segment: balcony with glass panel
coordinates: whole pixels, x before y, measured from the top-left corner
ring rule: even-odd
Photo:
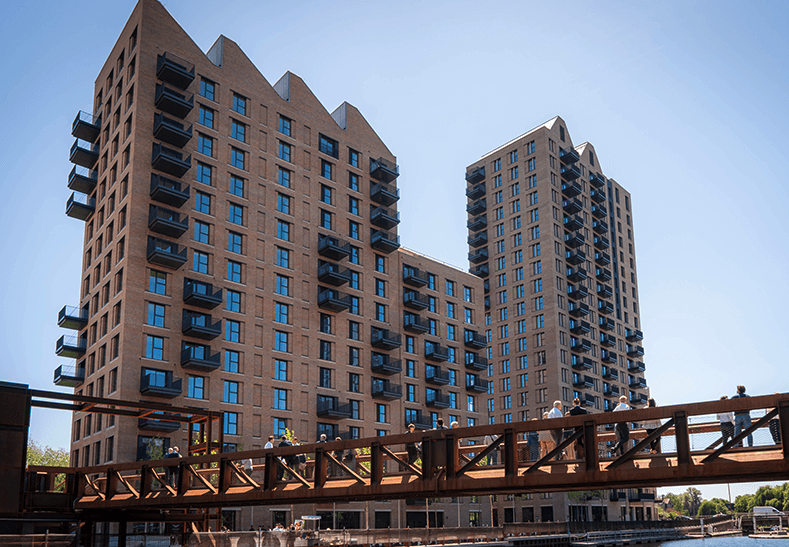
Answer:
[[[578,249],[571,251],[566,251],[565,255],[565,259],[569,264],[574,265],[580,265],[586,261],[586,254],[582,251]]]
[[[595,188],[603,188],[606,184],[606,179],[602,175],[594,173],[590,173],[589,178],[590,185]]]
[[[157,84],[155,92],[155,107],[181,119],[183,119],[190,113],[194,106],[194,96],[191,94],[184,94],[170,88],[162,84]]]
[[[604,252],[596,251],[594,255],[595,262],[599,265],[606,265],[610,264],[611,260],[610,255]]]
[[[475,216],[480,214],[486,211],[487,207],[487,202],[485,198],[483,198],[468,204],[466,209],[468,214]]]
[[[482,181],[485,177],[485,166],[481,166],[473,169],[466,174],[465,179],[468,183],[473,185]]]
[[[221,366],[221,357],[220,353],[211,353],[210,346],[184,343],[181,352],[181,366],[187,369],[204,372],[210,372],[217,369]]]
[[[399,190],[394,185],[372,182],[370,188],[370,194],[371,200],[385,206],[391,205],[400,199]]]
[[[571,344],[571,351],[578,353],[585,353],[591,351],[592,345],[590,341],[586,339],[582,338],[578,338],[573,340]]]
[[[388,375],[398,374],[402,372],[402,368],[401,361],[390,357],[389,355],[373,352],[371,355],[371,371],[374,373]]]
[[[67,184],[69,189],[86,195],[92,193],[96,186],[98,176],[97,171],[86,168],[76,164],[72,169],[69,175]]]
[[[158,170],[179,178],[185,175],[191,167],[191,156],[184,157],[182,153],[158,143],[154,143],[152,150],[152,166]]]
[[[73,388],[83,384],[85,377],[85,371],[84,364],[80,365],[73,364],[71,365],[63,365],[59,366],[55,369],[53,383],[59,386]]]
[[[157,77],[161,80],[169,83],[183,90],[187,89],[195,77],[195,68],[193,64],[169,52],[161,53],[157,58]]]
[[[626,328],[626,340],[631,342],[635,342],[643,340],[643,334],[641,330]]]
[[[371,345],[379,349],[390,350],[398,348],[402,345],[401,336],[400,334],[394,333],[387,329],[383,329],[372,327],[371,334]]]
[[[599,189],[591,189],[590,192],[590,197],[593,202],[598,204],[605,203],[607,198],[606,194],[603,190]]]
[[[188,229],[188,216],[167,208],[154,205],[149,205],[149,220],[148,224],[151,231],[174,238],[182,236]]]
[[[370,176],[378,180],[386,183],[390,183],[399,177],[399,168],[396,164],[381,157],[377,159],[370,159]]]
[[[603,284],[597,283],[596,289],[597,295],[602,298],[611,298],[613,295],[613,291],[610,285]]]
[[[432,384],[439,385],[448,385],[450,381],[450,376],[448,371],[443,371],[440,367],[432,366],[426,368],[425,377],[425,381]]]
[[[610,314],[614,312],[614,307],[611,302],[602,300],[598,300],[598,312],[604,314]]]
[[[319,261],[318,272],[318,278],[320,282],[335,286],[342,286],[350,281],[351,273],[349,269],[345,268],[341,268],[338,264],[331,262]]]
[[[563,165],[561,168],[561,176],[564,181],[572,181],[577,179],[581,176],[581,172],[580,168],[575,165]]]
[[[645,364],[640,361],[635,361],[631,359],[627,359],[627,368],[629,372],[638,372],[642,373],[645,372]]]
[[[616,337],[610,334],[606,333],[600,333],[600,342],[601,346],[616,347],[617,343]]]
[[[180,430],[183,424],[179,421],[161,419],[165,417],[172,416],[158,411],[152,414],[148,417],[138,419],[138,429],[146,431],[172,432]],[[161,416],[162,418],[156,418],[153,416]]]
[[[390,229],[399,224],[400,220],[399,212],[382,206],[376,206],[370,205],[370,222],[374,225],[386,229]]]
[[[584,223],[583,218],[579,215],[575,215],[573,216],[568,216],[563,218],[564,229],[571,232],[574,231],[579,230],[584,227]]]
[[[207,309],[211,309],[215,308],[223,302],[223,289],[220,287],[215,289],[213,284],[187,278],[184,281],[183,299],[186,304]]]
[[[156,371],[149,369],[144,369],[141,371],[140,390],[141,395],[165,398],[174,398],[182,394],[182,380],[173,378],[172,374],[164,371]]]
[[[594,366],[593,360],[589,357],[584,357],[576,355],[571,355],[571,367],[575,370],[581,371],[588,370],[593,370]]]
[[[486,263],[475,266],[470,269],[470,273],[479,277],[483,278],[489,276],[489,265]]]
[[[570,322],[570,331],[574,334],[588,334],[591,330],[591,326],[589,322],[581,320],[571,319]]]
[[[568,272],[567,276],[569,281],[575,282],[585,281],[588,277],[587,271],[583,268],[579,267],[573,268],[568,268]]]
[[[593,230],[598,234],[606,234],[609,230],[609,226],[607,222],[603,220],[593,220]]]
[[[351,304],[350,296],[334,289],[330,289],[318,286],[318,299],[317,303],[320,308],[335,312],[340,312],[349,309]]]
[[[187,249],[175,243],[151,236],[149,236],[147,248],[147,262],[173,269],[179,269],[187,260]]]
[[[411,266],[403,265],[403,283],[420,288],[426,286],[428,283],[428,275],[417,268]]]
[[[612,278],[611,271],[608,269],[600,267],[595,267],[595,274],[597,279],[603,281],[611,281]]]
[[[607,209],[604,205],[598,204],[593,204],[591,208],[592,214],[596,219],[602,219],[606,218],[607,214]]]
[[[488,364],[487,358],[483,356],[476,353],[468,352],[465,357],[465,367],[470,370],[482,371],[487,370]]]
[[[562,194],[567,198],[572,198],[577,196],[582,193],[582,189],[580,185],[574,182],[563,182],[561,188]]]
[[[318,395],[317,398],[316,413],[318,417],[333,419],[343,419],[350,418],[352,414],[352,408],[350,403],[341,404],[337,398]]]
[[[574,317],[583,317],[589,314],[590,311],[588,305],[584,303],[570,302],[569,301],[568,306],[570,315]]]
[[[466,330],[464,334],[464,342],[465,346],[477,349],[483,349],[487,347],[487,339],[484,335],[472,330]]]
[[[569,233],[565,233],[565,246],[572,249],[585,245],[586,241],[584,236],[579,232],[573,232]]]
[[[603,349],[601,352],[601,361],[612,364],[618,364],[618,358],[617,354],[608,350]]]
[[[370,244],[372,248],[387,254],[396,251],[400,246],[400,240],[398,235],[382,230],[377,230],[371,229],[371,239]]]
[[[619,379],[619,375],[617,370],[608,366],[602,366],[602,375],[604,379],[610,379],[617,380]]]
[[[150,196],[153,200],[178,208],[184,205],[190,198],[190,186],[180,181],[157,174],[151,174],[151,183]]]
[[[612,331],[616,329],[616,325],[613,319],[604,317],[599,317],[598,325],[601,330]]]
[[[428,359],[441,362],[449,360],[449,352],[447,348],[433,342],[425,341],[425,358]]]
[[[408,308],[421,311],[427,309],[429,306],[429,297],[421,294],[417,291],[413,290],[405,290],[403,294],[403,305]]]
[[[87,348],[87,339],[85,336],[65,335],[59,338],[56,343],[56,354],[61,357],[76,358],[82,357],[85,353]]]
[[[573,373],[573,387],[584,389],[588,389],[594,387],[594,380],[592,376]]]
[[[562,203],[564,213],[570,215],[580,212],[583,208],[582,202],[577,199],[564,199]]]
[[[562,164],[567,165],[575,163],[580,160],[580,155],[576,150],[572,149],[568,149],[560,148],[559,157]]]
[[[99,158],[99,145],[80,139],[76,139],[70,150],[70,162],[90,170],[94,170]]]
[[[466,375],[466,390],[470,392],[483,393],[487,393],[489,387],[490,381],[483,379],[476,375]]]
[[[626,352],[629,357],[642,357],[644,354],[644,350],[642,346],[631,344],[627,344]]]
[[[475,232],[487,227],[487,218],[486,214],[482,214],[467,221],[467,227],[470,231]]]
[[[429,320],[420,318],[420,316],[414,313],[404,312],[404,323],[403,328],[407,331],[419,334],[423,334],[429,331]]]
[[[96,143],[100,134],[101,126],[101,117],[93,115],[84,111],[79,110],[72,124],[72,136],[78,139],[92,143]]]
[[[468,236],[467,238],[467,242],[470,247],[475,248],[479,247],[488,243],[488,235],[487,230],[478,232]]]
[[[588,289],[583,285],[580,284],[576,285],[568,285],[567,290],[569,298],[573,300],[580,300],[586,298],[589,294]]]
[[[96,199],[74,191],[69,198],[66,205],[66,215],[72,218],[85,221],[91,218],[95,212],[96,206]]]
[[[451,400],[449,394],[444,394],[439,390],[428,390],[426,394],[426,404],[428,407],[443,408],[449,408],[451,404]]]
[[[468,253],[468,259],[470,263],[475,264],[486,261],[489,259],[488,247],[483,247]]]
[[[87,326],[89,318],[89,309],[88,304],[82,307],[70,306],[66,305],[58,312],[58,326],[69,329],[80,330]]]
[[[334,260],[340,260],[346,258],[350,255],[350,244],[333,236],[319,235],[318,246],[318,254]]]
[[[192,125],[187,126],[181,123],[160,113],[155,113],[154,118],[153,133],[155,138],[177,147],[182,148],[190,141],[193,135]]]
[[[222,331],[222,324],[221,320],[214,322],[211,315],[183,310],[182,333],[186,336],[208,340],[214,339],[221,335]]]
[[[394,383],[389,380],[377,379],[373,378],[372,382],[371,395],[373,398],[385,400],[393,400],[402,398],[402,386],[398,384]]]

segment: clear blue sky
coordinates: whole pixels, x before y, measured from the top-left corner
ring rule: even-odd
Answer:
[[[565,119],[574,143],[593,142],[604,172],[632,191],[647,380],[659,405],[715,399],[745,382],[751,395],[787,391],[786,355],[789,263],[779,235],[787,233],[787,160],[781,143],[788,124],[789,51],[785,29],[789,6],[787,2],[539,2],[535,1],[289,2],[170,0],[165,6],[205,52],[221,33],[236,41],[272,84],[288,69],[301,76],[330,112],[345,100],[357,106],[398,158],[402,244],[466,268],[464,168],[486,152],[559,114]],[[79,109],[90,110],[94,79],[134,6],[134,0],[59,2],[47,0],[35,4],[4,2],[0,8],[1,79],[6,108],[0,150],[2,161],[0,214],[3,312],[0,322],[5,348],[0,379],[52,390],[53,369],[65,362],[54,355],[55,340],[63,333],[55,323],[60,307],[77,304],[83,223],[65,216],[71,121]],[[65,413],[36,411],[31,436],[49,445],[67,447],[70,427]],[[704,487],[705,496],[722,494]]]

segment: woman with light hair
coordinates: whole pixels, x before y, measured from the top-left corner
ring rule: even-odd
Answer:
[[[544,457],[555,448],[556,445],[551,430],[547,429],[542,429],[539,433],[540,459]],[[549,413],[544,411],[543,416],[543,420],[549,420]]]

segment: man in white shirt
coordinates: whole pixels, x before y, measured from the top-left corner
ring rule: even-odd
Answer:
[[[612,454],[616,454],[618,451],[620,456],[624,454],[625,448],[629,440],[629,429],[627,421],[616,424],[616,433],[618,441],[612,450]],[[615,412],[631,410],[631,407],[627,403],[627,397],[623,395],[619,399],[619,403],[612,412]]]
[[[268,437],[268,441],[264,447],[264,449],[274,448],[273,442],[275,436],[271,435]]]
[[[735,431],[734,422],[735,420],[733,412],[726,412],[722,413],[718,413],[717,417],[720,423],[720,428],[722,436],[722,444],[724,444],[734,436],[734,429]],[[728,399],[728,396],[724,395],[719,399],[724,400]]]
[[[562,405],[561,401],[557,400],[553,404],[553,408],[549,411],[548,416],[549,419],[558,418],[562,418],[564,415],[562,411]],[[555,444],[555,446],[558,446],[562,440],[563,429],[559,428],[551,431]]]

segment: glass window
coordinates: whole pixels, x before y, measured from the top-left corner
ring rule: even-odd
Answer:
[[[201,273],[208,274],[209,260],[209,254],[197,251],[193,251],[193,271]]]
[[[349,221],[349,237],[356,240],[360,240],[360,223],[350,220]]]
[[[353,166],[358,168],[359,166],[360,156],[358,152],[352,149],[349,149],[349,164]]]
[[[226,310],[240,313],[241,293],[237,291],[229,290],[229,288],[226,292]]]
[[[202,134],[198,134],[198,143],[197,150],[198,152],[207,156],[212,156],[213,152],[213,138]]]
[[[355,215],[359,215],[359,199],[353,197],[349,197],[349,211],[350,213]]]
[[[328,230],[333,230],[332,223],[332,214],[328,211],[321,209],[320,212],[320,226]]]
[[[376,278],[375,283],[375,292],[376,296],[383,297],[385,298],[386,294],[385,287],[386,289],[386,283],[384,280]]]
[[[147,325],[150,325],[160,327],[164,327],[165,315],[165,306],[160,304],[149,302],[148,305]]]
[[[241,234],[234,232],[228,232],[228,250],[235,253],[242,254],[242,240],[243,238]]]
[[[246,142],[246,132],[247,128],[246,124],[241,123],[234,119],[231,119],[231,137],[242,142]]]
[[[285,187],[290,188],[291,184],[291,172],[288,170],[278,166],[278,183]]]
[[[291,130],[292,120],[283,116],[279,116],[279,124],[278,128],[281,133],[288,136],[291,136]]]
[[[380,255],[376,255],[375,258],[375,270],[378,272],[382,273],[386,273],[386,259],[384,256]]]
[[[188,376],[188,392],[187,397],[191,398],[200,399],[204,399],[204,378],[197,376]]]
[[[378,403],[376,405],[376,421],[380,423],[388,423],[387,412],[387,405]]]
[[[235,224],[243,225],[243,207],[233,203],[229,203],[229,221]]]
[[[238,434],[238,413],[229,412],[225,412],[224,415],[223,433],[229,435],[234,435]]]
[[[213,185],[212,184],[212,167],[209,165],[201,162],[197,162],[196,169],[196,181],[200,182],[209,186]]]
[[[290,250],[278,247],[276,249],[276,265],[286,268],[290,268]]]
[[[348,185],[350,189],[355,191],[359,191],[359,176],[353,173],[349,173],[349,183]]]
[[[215,101],[216,84],[213,82],[204,78],[200,82],[200,95],[212,101]]]
[[[164,339],[161,337],[149,335],[146,335],[146,350],[145,357],[150,359],[163,360],[163,351]]]
[[[230,161],[231,165],[237,168],[242,170],[246,170],[245,152],[237,148],[231,146],[231,157]]]
[[[212,129],[214,128],[214,118],[215,112],[211,109],[200,105],[199,110],[199,118],[198,123]]]
[[[328,137],[324,135],[320,134],[319,137],[319,151],[335,158],[339,158],[338,149],[338,144],[335,140]]]
[[[231,342],[240,342],[240,332],[241,326],[240,322],[232,320],[226,319],[225,336],[225,340]]]
[[[284,389],[274,388],[275,395],[274,400],[274,409],[288,410],[288,391]]]
[[[285,324],[289,324],[289,305],[277,302],[275,305],[275,321],[281,323]]]
[[[348,392],[359,393],[361,392],[360,375],[355,373],[349,373],[349,383]]]
[[[329,180],[333,180],[333,164],[324,160],[321,160],[321,176]]]
[[[150,270],[149,277],[149,291],[153,293],[162,295],[166,294],[166,273],[154,270]]]
[[[236,351],[230,350],[224,350],[224,371],[234,373],[238,373],[239,369],[240,353]]]
[[[208,194],[199,191],[195,191],[195,210],[199,212],[207,214],[211,214],[211,196]]]
[[[242,115],[247,115],[247,99],[239,94],[233,93],[232,109]]]
[[[238,382],[224,380],[224,387],[223,402],[237,404],[238,402]]]
[[[284,161],[291,162],[291,157],[292,147],[287,143],[279,141],[278,146],[278,157]]]
[[[283,360],[275,359],[274,363],[275,365],[275,380],[288,381],[288,362]]]
[[[277,219],[277,238],[281,239],[285,241],[290,241],[290,230],[291,224],[287,222]]]
[[[280,331],[275,331],[275,341],[274,350],[284,352],[289,352],[289,333]]]
[[[227,263],[227,279],[233,282],[242,283],[242,264],[234,261],[228,260]]]
[[[288,277],[277,274],[276,277],[275,292],[280,295],[289,296],[289,282],[290,278]]]
[[[230,181],[229,192],[234,195],[241,197],[244,197],[245,181],[243,178],[238,177],[234,175],[230,175]]]
[[[360,340],[360,324],[355,321],[349,321],[348,338],[354,340]]]
[[[360,250],[358,247],[351,245],[350,247],[350,251],[349,262],[353,264],[360,264]]]
[[[280,212],[287,214],[291,214],[290,211],[291,198],[283,194],[278,194],[278,198],[277,209]]]

